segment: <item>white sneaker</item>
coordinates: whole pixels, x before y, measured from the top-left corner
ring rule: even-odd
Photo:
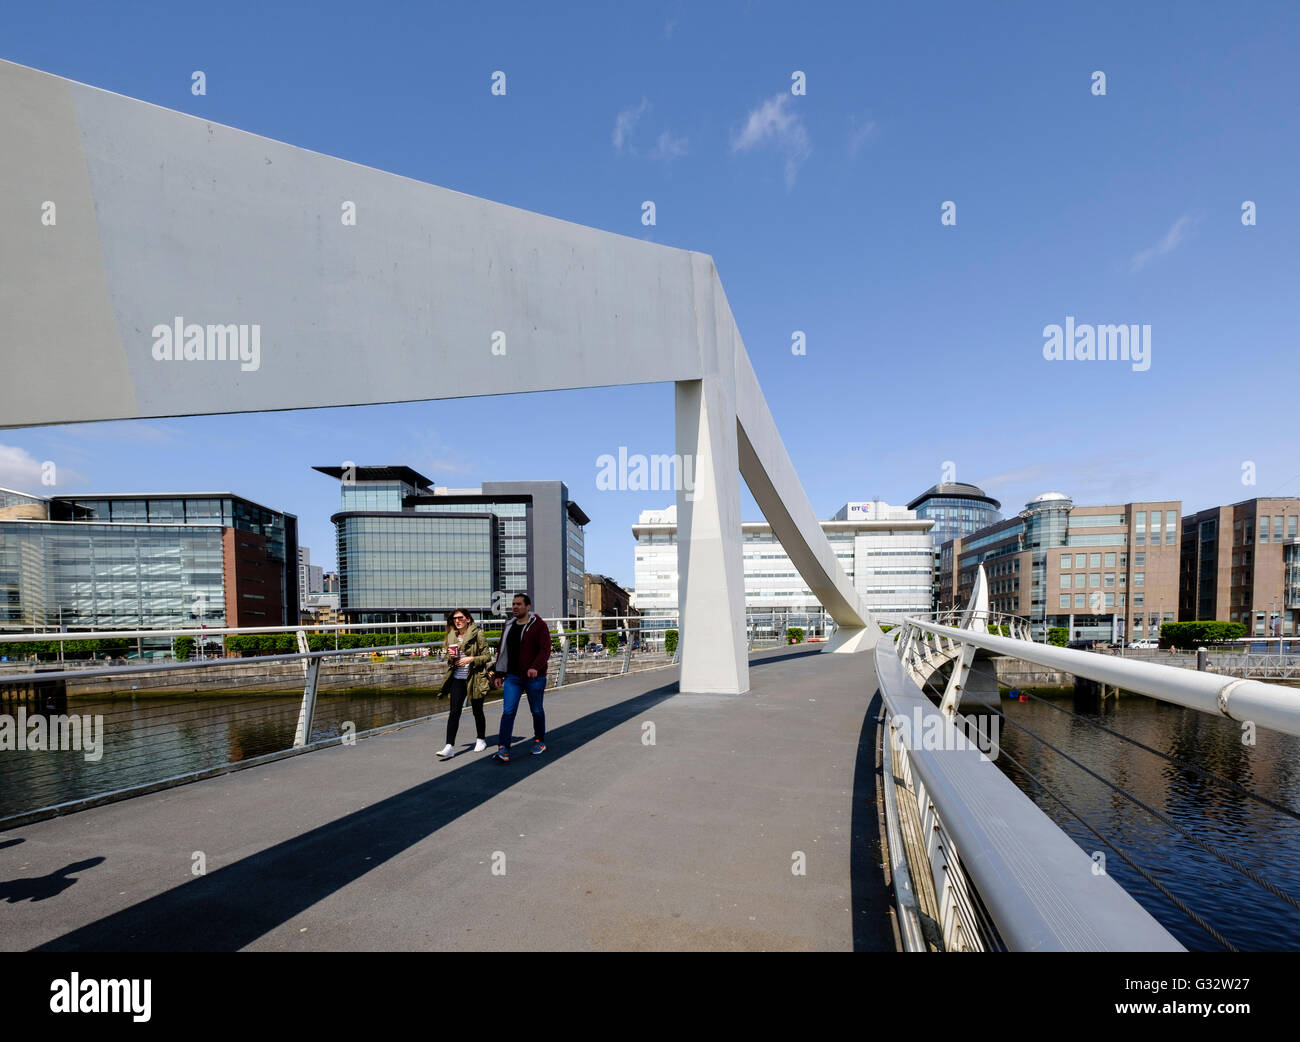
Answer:
[[[477,739],[473,751],[476,752],[480,752],[485,750],[487,746],[485,740],[481,739]]]
[[[437,753],[438,756],[443,759],[448,759],[454,756],[455,750],[451,744],[447,744],[442,750]]]

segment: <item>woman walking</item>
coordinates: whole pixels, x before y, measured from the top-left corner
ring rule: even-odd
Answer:
[[[478,753],[486,748],[486,723],[482,700],[489,691],[488,668],[496,657],[467,610],[461,609],[449,614],[445,645],[447,654],[448,671],[441,690],[443,697],[450,697],[451,705],[446,734],[446,745],[437,755],[444,760],[455,756],[455,742],[461,714],[465,700],[469,698],[477,730],[477,740],[473,750]]]

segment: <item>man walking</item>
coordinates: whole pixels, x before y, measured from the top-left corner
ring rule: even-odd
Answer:
[[[534,728],[531,752],[536,755],[546,751],[543,697],[546,681],[546,669],[551,651],[551,636],[546,622],[531,611],[531,598],[523,593],[514,595],[512,606],[512,619],[502,634],[495,672],[504,675],[503,709],[499,735],[499,747],[494,758],[499,763],[509,763],[513,727],[521,696],[527,695]]]

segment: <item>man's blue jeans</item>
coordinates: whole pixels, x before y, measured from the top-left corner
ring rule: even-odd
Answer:
[[[514,721],[522,695],[526,695],[533,720],[534,737],[545,740],[545,719],[543,703],[543,695],[547,679],[544,675],[533,678],[523,678],[507,675],[504,681],[503,696],[503,709],[499,735],[499,745],[509,749],[512,739]]]

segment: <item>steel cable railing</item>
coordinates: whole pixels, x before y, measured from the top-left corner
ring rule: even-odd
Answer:
[[[1238,951],[1220,932],[1144,868],[1123,847],[1105,836],[1094,824],[1084,817],[1050,786],[999,744],[997,751],[997,756],[1004,756],[1014,764],[1047,795],[1057,802],[1064,811],[1076,820],[1096,838],[1101,844],[1109,849],[1175,907],[1225,949],[1231,951]],[[962,714],[955,714],[969,725],[972,719]],[[931,693],[938,699],[942,699],[943,693],[932,689]],[[1011,722],[999,709],[997,715]],[[930,680],[926,680],[926,686],[930,686]]]
[[[1113,783],[998,708],[989,707],[991,711],[1094,779],[1159,821],[1166,827],[1290,907],[1300,909],[1300,901],[1230,854],[1223,852],[1181,826],[1126,789]],[[1105,836],[1021,762],[1001,748],[1000,752],[1102,843],[1114,851],[1121,859],[1169,902],[1218,943],[1231,950],[1237,950],[1223,935],[1147,871],[1116,843]],[[1170,762],[1268,806],[1294,819],[1300,819],[1300,815],[1280,804],[1199,766],[1155,749],[1097,722],[1033,696],[1039,702]],[[997,688],[997,675],[971,665],[967,666],[970,672],[980,674]],[[938,672],[917,670],[929,688]],[[943,693],[935,691],[936,696],[942,700]]]

